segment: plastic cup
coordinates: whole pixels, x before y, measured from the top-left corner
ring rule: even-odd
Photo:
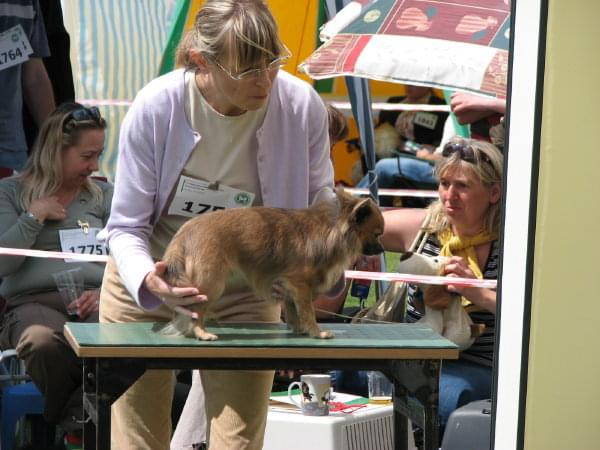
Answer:
[[[383,373],[376,371],[370,371],[367,373],[368,381],[368,387],[369,403],[378,404],[387,404],[392,402],[393,385]]]
[[[53,276],[58,291],[62,297],[68,316],[79,316],[79,311],[77,306],[71,306],[74,300],[78,299],[82,295],[84,288],[83,271],[78,267],[76,268],[70,269],[54,273]]]

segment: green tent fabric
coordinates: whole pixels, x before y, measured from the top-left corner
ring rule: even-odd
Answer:
[[[175,17],[168,35],[167,43],[161,62],[159,70],[159,75],[165,74],[175,68],[175,55],[177,46],[183,34],[190,7],[190,0],[178,0],[175,7],[174,17]]]
[[[105,147],[100,164],[100,175],[107,177],[110,181],[114,180],[120,125],[134,97],[140,89],[157,76],[160,70],[167,67],[167,61],[172,58],[165,55],[165,49],[182,13],[188,0],[168,0],[138,1],[104,0],[100,2],[91,2],[87,0],[75,0],[62,3],[64,21],[71,40],[71,61],[74,75],[76,100],[84,104],[99,106],[102,114],[107,121],[108,127],[106,132]]]

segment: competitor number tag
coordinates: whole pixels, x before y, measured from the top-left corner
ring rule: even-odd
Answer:
[[[420,111],[416,113],[413,122],[414,124],[419,125],[432,130],[435,129],[438,120],[438,116],[433,113]]]
[[[222,184],[215,184],[181,175],[176,192],[168,210],[168,215],[177,215],[181,216],[192,217],[209,212],[232,208],[250,207],[254,201],[255,195],[254,193],[236,189]]]
[[[61,250],[65,252],[96,255],[108,255],[108,250],[106,246],[97,240],[97,235],[100,230],[100,228],[91,227],[87,229],[87,234],[82,228],[59,230],[59,234],[61,246]],[[73,259],[65,259],[65,262],[80,262],[80,261]]]
[[[21,25],[19,24],[1,33],[0,34],[0,71],[25,62],[29,59],[29,55],[33,53],[33,49],[31,47],[28,39]]]

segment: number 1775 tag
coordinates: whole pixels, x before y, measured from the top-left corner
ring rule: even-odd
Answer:
[[[87,232],[79,228],[77,229],[71,229],[59,230],[59,234],[62,252],[66,252],[82,254],[103,255],[108,255],[108,251],[106,246],[98,241],[97,235],[101,228],[89,228]],[[64,262],[77,262],[79,260],[67,258]]]

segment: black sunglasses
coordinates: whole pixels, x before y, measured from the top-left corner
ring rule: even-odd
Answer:
[[[469,145],[464,143],[458,142],[449,142],[444,145],[442,152],[442,157],[448,157],[458,152],[460,159],[475,165],[477,162],[476,150],[475,150]],[[493,163],[487,154],[479,150],[478,154],[481,161],[486,163],[493,167]]]
[[[74,110],[70,113],[70,117],[76,121],[93,120],[97,122],[101,119],[101,115],[98,107],[92,106],[94,107],[81,107]]]

